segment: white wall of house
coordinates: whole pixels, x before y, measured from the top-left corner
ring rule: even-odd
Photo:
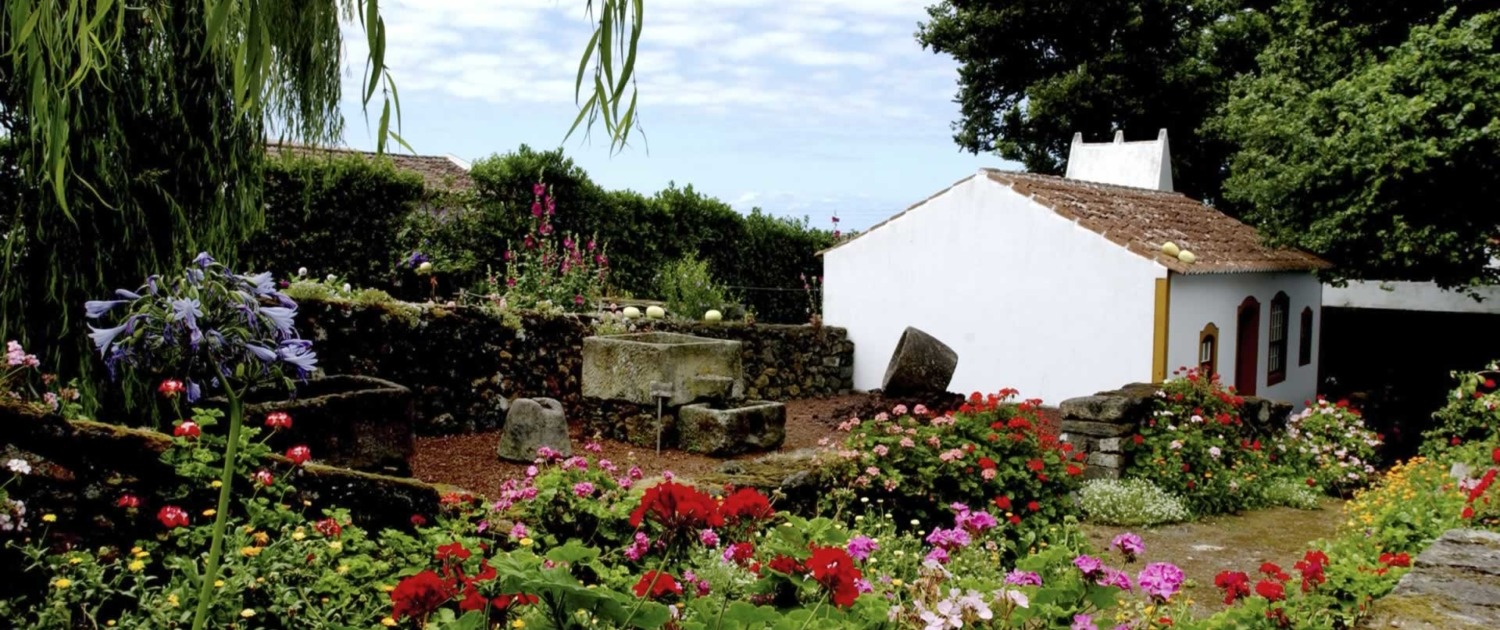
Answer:
[[[866,390],[880,387],[886,366],[904,328],[915,325],[956,350],[960,360],[949,390],[992,392],[1009,386],[1019,389],[1023,398],[1040,398],[1049,403],[1151,379],[1155,280],[1168,271],[982,175],[970,179],[824,255],[824,321],[846,329],[855,346],[854,386]]]
[[[1433,282],[1386,281],[1350,281],[1346,287],[1325,286],[1323,293],[1323,304],[1328,307],[1381,309],[1462,313],[1480,313],[1491,314],[1500,313],[1500,286],[1481,286],[1477,291],[1483,301],[1477,301],[1462,292],[1442,290]]]
[[[1211,322],[1219,329],[1217,368],[1223,382],[1229,386],[1235,383],[1238,309],[1246,297],[1253,297],[1260,303],[1256,375],[1257,395],[1290,402],[1299,407],[1317,394],[1322,292],[1322,286],[1311,273],[1263,273],[1175,275],[1171,278],[1168,359],[1168,371],[1198,364],[1200,332]],[[1285,292],[1289,298],[1287,347],[1288,357],[1285,379],[1278,384],[1267,385],[1271,318],[1271,302],[1278,292]],[[1300,315],[1305,307],[1311,307],[1313,316],[1313,333],[1310,363],[1299,366]]]

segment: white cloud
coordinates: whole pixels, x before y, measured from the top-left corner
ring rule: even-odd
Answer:
[[[911,37],[930,0],[823,0],[791,3],[774,0],[646,0],[644,32],[636,68],[642,108],[658,118],[672,115],[677,108],[788,120],[793,116],[800,124],[836,124],[893,125],[947,109],[952,92],[952,62],[923,52]],[[387,57],[404,95],[425,92],[497,104],[532,103],[574,107],[574,73],[592,27],[583,0],[401,0],[381,4],[388,29]],[[349,37],[348,58],[357,65],[364,58],[363,37]],[[359,81],[357,66],[350,80]]]

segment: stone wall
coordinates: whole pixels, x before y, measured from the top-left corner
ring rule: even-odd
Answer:
[[[328,374],[360,374],[386,379],[410,387],[416,399],[416,427],[421,434],[447,434],[497,429],[501,424],[510,400],[519,397],[551,397],[563,403],[570,418],[585,416],[581,393],[582,339],[596,333],[593,318],[525,313],[506,320],[476,308],[404,304],[356,304],[348,302],[302,300],[297,323],[304,337],[314,340],[320,365]],[[853,345],[841,328],[780,325],[654,321],[637,326],[636,331],[659,330],[741,341],[746,398],[781,401],[843,393],[852,387]]]
[[[1158,385],[1134,383],[1115,390],[1064,400],[1059,406],[1062,432],[1066,440],[1087,454],[1086,478],[1120,478],[1129,461],[1122,441],[1139,432],[1139,428],[1150,416]],[[1267,433],[1284,425],[1291,410],[1291,404],[1254,397],[1246,397],[1240,411],[1242,419],[1256,429]]]

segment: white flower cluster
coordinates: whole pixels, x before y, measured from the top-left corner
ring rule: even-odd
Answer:
[[[0,501],[0,532],[22,531],[26,529],[25,517],[26,509],[24,502],[7,498]]]
[[[1339,469],[1339,476],[1352,483],[1363,482],[1376,471],[1374,465],[1368,460],[1382,443],[1374,432],[1365,427],[1358,413],[1320,398],[1314,405],[1290,417],[1288,421],[1287,435],[1297,446],[1298,452],[1310,458],[1319,469]]]
[[[1187,521],[1191,516],[1181,499],[1163,490],[1147,479],[1130,478],[1121,480],[1109,479],[1096,479],[1085,482],[1078,493],[1081,508],[1089,520],[1098,523],[1131,526],[1146,526]]]

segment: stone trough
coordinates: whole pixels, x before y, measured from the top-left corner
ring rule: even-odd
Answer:
[[[774,401],[745,401],[740,342],[673,333],[651,332],[585,338],[583,345],[582,391],[596,431],[644,446],[660,445],[705,454],[726,455],[777,449],[785,439],[785,405]]]

